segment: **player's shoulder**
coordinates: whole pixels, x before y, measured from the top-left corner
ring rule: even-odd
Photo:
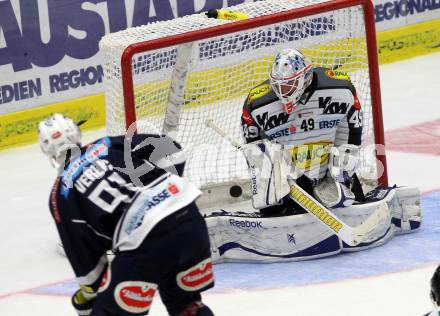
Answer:
[[[355,89],[353,85],[347,72],[320,67],[316,67],[318,68],[314,68],[314,78],[313,82],[315,90],[332,89],[349,89],[355,95]]]
[[[161,134],[135,133],[131,135],[121,135],[102,138],[93,143],[103,143],[107,144],[109,148],[113,147],[118,148],[121,146],[125,146],[129,145],[134,146],[142,142],[146,145],[148,145],[148,141],[153,142],[151,143],[156,143],[161,140],[168,140],[168,136]]]
[[[89,143],[88,143],[82,147],[82,151],[84,152],[84,151],[88,152],[92,150],[92,149],[96,149],[98,147],[106,147],[108,148],[112,146],[118,137],[113,137],[105,136],[107,137],[103,137],[96,139],[96,140]]]
[[[131,140],[136,141],[148,139],[170,139],[172,138],[167,135],[163,134],[149,133],[135,133],[131,135],[124,135],[114,136],[102,138],[96,141],[96,142],[107,138],[110,143],[114,144],[118,143],[122,143],[125,141],[129,141]]]
[[[120,150],[125,147],[130,148],[132,152],[142,149],[144,152],[149,150],[150,151],[158,150],[162,151],[175,152],[181,150],[182,146],[178,142],[168,135],[164,134],[142,133],[137,133],[130,136],[120,136],[108,137],[111,143],[111,147],[115,150]],[[109,152],[112,152],[111,148]]]
[[[249,91],[248,96],[245,102],[245,107],[248,107],[248,109],[255,109],[278,100],[278,99],[269,82],[269,80],[267,80],[254,87]]]

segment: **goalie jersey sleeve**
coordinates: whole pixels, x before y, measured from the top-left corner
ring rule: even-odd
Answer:
[[[363,119],[363,112],[359,101],[356,93],[354,91],[353,98],[353,105],[348,109],[347,114],[343,120],[342,120],[337,129],[334,142],[335,146],[339,146],[345,144],[351,144],[355,145],[360,146],[362,141]]]
[[[250,143],[267,137],[267,131],[276,126],[276,125],[282,121],[278,121],[278,117],[274,119],[270,119],[266,111],[262,116],[255,117],[255,112],[267,109],[270,111],[270,109],[276,107],[279,100],[272,89],[268,80],[267,80],[250,90],[243,106],[241,119],[243,136],[246,143]]]
[[[92,287],[96,291],[107,264],[106,252],[112,248],[112,240],[115,229],[126,208],[134,198],[138,186],[144,186],[167,174],[167,170],[182,175],[184,162],[180,145],[167,136],[140,134],[133,136],[132,142],[127,142],[123,136],[102,138],[81,149],[81,153],[67,164],[62,174],[57,178],[50,195],[49,206],[67,256],[80,285]]]

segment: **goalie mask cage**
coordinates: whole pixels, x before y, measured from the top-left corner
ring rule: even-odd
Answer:
[[[266,0],[229,7],[227,10],[245,13],[250,18],[240,21],[231,21],[209,18],[202,13],[132,28],[105,36],[99,44],[104,63],[106,102],[106,126],[108,135],[123,135],[130,126],[140,132],[169,134],[182,144],[187,154],[185,176],[202,188],[231,187],[232,183],[248,183],[247,166],[244,157],[222,137],[205,125],[206,119],[211,119],[231,136],[242,142],[240,118],[243,104],[251,88],[267,79],[275,55],[284,48],[299,49],[310,58],[315,67],[324,67],[348,73],[355,87],[364,112],[362,161],[359,173],[362,178],[374,179],[379,178],[379,184],[387,184],[386,162],[383,147],[373,146],[384,142],[373,5],[369,0],[340,0],[323,2],[319,0]]]

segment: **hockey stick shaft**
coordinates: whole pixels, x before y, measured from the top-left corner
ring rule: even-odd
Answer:
[[[324,206],[318,201],[299,186],[294,179],[289,179],[290,188],[290,198],[297,203],[312,216],[328,228],[335,234],[350,246],[355,246],[362,242],[388,215],[389,211],[386,203],[382,206],[378,207],[363,223],[355,227],[351,227],[344,222],[333,212]],[[234,139],[219,127],[215,123],[212,119],[206,120],[206,125],[211,128],[221,136],[229,141],[231,145],[240,150],[242,149],[241,145]]]
[[[235,148],[240,149],[241,149],[241,144],[220,128],[213,120],[214,119],[207,119],[205,122],[207,126],[214,130],[217,133],[223,138],[228,140]]]

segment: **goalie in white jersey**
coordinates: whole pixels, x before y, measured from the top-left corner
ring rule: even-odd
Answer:
[[[331,162],[348,161],[343,165],[330,166],[336,178],[341,180],[342,189],[349,199],[356,199],[361,202],[364,198],[358,179],[354,172],[359,156],[362,134],[362,110],[355,89],[348,76],[344,73],[324,68],[314,68],[309,60],[297,50],[287,49],[277,55],[270,74],[270,78],[250,91],[243,108],[242,121],[243,133],[246,143],[265,143],[265,150],[270,151],[270,142],[293,148],[290,152],[297,175],[297,183],[313,196],[313,187],[327,175],[330,153],[339,154],[339,158]],[[261,209],[262,213],[269,216],[287,214],[300,208],[293,205],[291,199],[280,197],[275,187],[275,197],[254,196],[254,206]],[[253,188],[253,192],[269,192],[264,182],[258,182],[259,188]],[[246,156],[252,166],[250,159],[255,159],[257,155],[255,150],[251,150],[252,154]],[[273,205],[265,205],[264,201],[277,202]],[[283,198],[281,205],[274,198]]]
[[[331,255],[344,251],[355,251],[383,244],[397,233],[404,233],[418,230],[421,222],[420,193],[417,188],[399,187],[378,187],[364,194],[362,186],[356,174],[360,158],[360,147],[362,139],[363,115],[356,91],[347,74],[324,68],[314,68],[309,60],[299,51],[287,48],[277,55],[273,64],[269,79],[252,89],[244,103],[241,121],[246,144],[241,146],[235,140],[234,145],[240,148],[248,162],[252,203],[256,213],[219,211],[206,217],[211,241],[211,251],[215,262],[228,261],[272,262],[309,259]],[[312,216],[303,215],[306,209]]]

